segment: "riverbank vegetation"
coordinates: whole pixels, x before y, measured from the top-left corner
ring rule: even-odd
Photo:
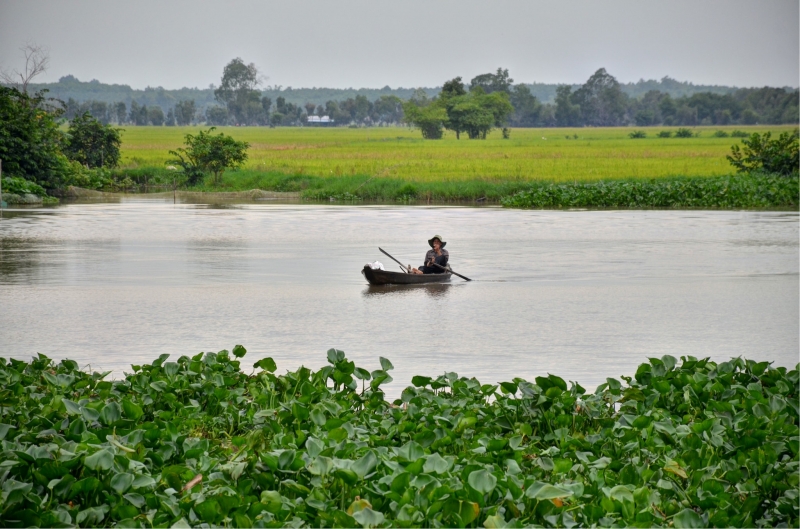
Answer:
[[[642,526],[705,527],[796,526],[800,523],[798,503],[798,370],[739,358],[720,363],[692,357],[651,358],[630,377],[610,378],[593,392],[554,375],[489,384],[451,372],[415,377],[397,400],[388,401],[382,389],[391,379],[392,363],[381,357],[380,368],[372,371],[353,365],[341,351],[329,350],[327,367],[280,373],[271,358],[259,359],[251,371],[242,346],[232,350],[170,359],[164,354],[149,365],[134,365],[122,380],[106,380],[109,373],[87,373],[71,360],[57,362],[40,355],[29,362],[0,359],[0,444],[2,451],[0,519],[3,526],[69,526],[176,527],[220,525],[231,527],[405,527]]]

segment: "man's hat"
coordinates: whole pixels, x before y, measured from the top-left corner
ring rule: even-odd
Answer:
[[[434,239],[438,239],[439,240],[441,244],[441,248],[443,248],[446,246],[446,242],[443,241],[441,236],[439,235],[435,235],[430,239],[428,241],[430,246],[433,247],[433,243]]]

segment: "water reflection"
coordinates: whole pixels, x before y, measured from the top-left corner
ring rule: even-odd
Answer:
[[[431,283],[429,284],[407,285],[378,285],[380,286],[371,285],[362,291],[362,296],[366,298],[386,296],[401,296],[412,295],[421,292],[432,298],[445,298],[450,289],[455,285],[448,283]]]

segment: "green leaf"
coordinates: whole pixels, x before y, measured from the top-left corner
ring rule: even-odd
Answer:
[[[122,408],[124,412],[126,417],[134,421],[138,421],[144,414],[143,409],[138,405],[128,399],[122,399]]]
[[[469,485],[474,489],[484,494],[490,494],[494,489],[497,482],[497,478],[487,470],[484,469],[471,472],[469,475],[468,480]]]
[[[81,407],[76,403],[72,401],[67,399],[63,399],[62,401],[65,406],[67,413],[71,415],[77,415],[81,414]]]
[[[232,353],[235,357],[240,358],[244,357],[247,351],[246,350],[242,345],[235,345],[232,351]]]
[[[686,528],[702,528],[706,526],[701,516],[691,509],[686,508],[675,515],[673,519],[675,528],[679,529]]]
[[[358,481],[359,477],[354,471],[347,469],[339,468],[334,471],[334,476],[340,479],[347,484],[352,486]]]
[[[156,482],[152,477],[143,475],[141,476],[137,476],[134,480],[132,484],[132,488],[136,489],[149,488],[155,486]]]
[[[432,379],[430,377],[418,376],[414,376],[411,381],[414,386],[417,387],[424,387],[430,384]]]
[[[111,401],[104,406],[100,413],[100,419],[103,424],[107,425],[111,425],[121,419],[121,408],[117,402]]]
[[[368,451],[359,459],[352,463],[351,468],[362,480],[374,470],[377,467],[378,459],[372,451]]]
[[[540,482],[535,482],[526,490],[525,494],[527,497],[539,500],[548,500],[567,497],[573,495],[573,491]]]
[[[376,527],[384,523],[385,517],[381,512],[372,510],[372,509],[368,507],[353,513],[352,517],[363,527]]]
[[[134,480],[134,475],[127,473],[120,473],[122,474],[117,474],[112,477],[110,483],[111,486],[117,493],[122,494],[126,492],[131,486]]]
[[[428,473],[444,474],[449,470],[451,465],[449,461],[443,458],[438,453],[434,453],[427,457],[423,467],[423,472]]]
[[[610,490],[609,496],[613,499],[617,500],[621,502],[626,501],[634,502],[633,494],[628,488],[623,485],[617,485]]]
[[[393,369],[394,369],[394,367],[392,363],[387,359],[383,357],[379,357],[380,362],[382,370],[387,372]]]
[[[145,504],[145,499],[142,495],[135,493],[129,493],[122,496],[127,500],[133,505],[138,508],[142,508]]]
[[[261,359],[254,364],[254,368],[260,368],[266,371],[270,372],[274,372],[277,370],[277,366],[274,360],[270,357],[266,357]]]
[[[93,470],[107,470],[111,468],[113,464],[113,454],[106,449],[102,449],[85,458],[84,462],[85,466]]]

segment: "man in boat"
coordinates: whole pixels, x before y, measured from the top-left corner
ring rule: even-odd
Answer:
[[[415,274],[437,274],[444,273],[449,259],[449,252],[444,249],[446,242],[442,241],[441,235],[434,235],[428,242],[432,249],[427,252],[425,256],[425,264],[418,268],[410,268],[410,273]]]

